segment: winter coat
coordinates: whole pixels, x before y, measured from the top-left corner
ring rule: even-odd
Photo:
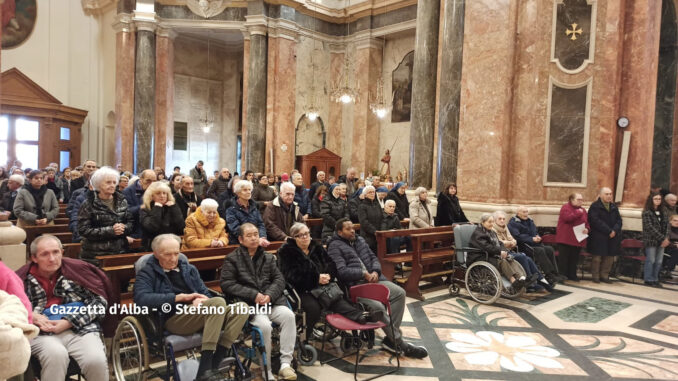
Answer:
[[[359,203],[358,213],[360,226],[360,234],[365,240],[372,251],[376,252],[377,248],[376,231],[380,230],[381,227],[383,211],[375,197],[374,201],[366,198]]]
[[[346,184],[347,188],[347,195],[352,195],[357,189],[358,191],[357,183],[359,179],[357,178],[353,178],[355,179],[348,181],[346,175],[341,175],[338,180],[337,183],[342,183]]]
[[[88,188],[87,187],[89,180],[90,179],[86,178],[84,175],[80,177],[71,181],[71,190],[72,192],[78,189],[84,188]]]
[[[586,238],[582,242],[578,242],[575,236],[573,228],[584,223],[586,228],[590,231],[590,226],[588,222],[588,216],[586,210],[581,207],[575,207],[569,202],[562,206],[559,215],[556,232],[556,242],[562,244],[579,247],[586,247]]]
[[[208,223],[207,219],[203,213],[201,207],[198,207],[195,212],[188,216],[185,222],[184,234],[182,250],[194,248],[206,248],[210,247],[212,240],[217,239],[221,241],[226,245],[228,244],[228,237],[225,231],[225,221],[218,216],[212,224]]]
[[[532,219],[528,218],[524,221],[517,216],[515,216],[508,221],[508,228],[511,234],[516,240],[518,243],[520,251],[525,251],[524,246],[534,247],[535,246],[542,246],[542,244],[533,241],[533,237],[538,236],[537,228]]]
[[[80,209],[85,200],[87,199],[88,195],[91,191],[87,188],[80,188],[73,193],[70,201],[67,208],[66,212],[69,217],[69,229],[73,234],[72,242],[75,243],[82,241],[78,231],[78,217]]]
[[[333,281],[336,277],[336,266],[325,250],[322,245],[311,242],[309,248],[309,254],[307,255],[297,246],[296,242],[293,238],[289,238],[285,244],[279,249],[277,254],[282,274],[287,282],[300,294],[308,292],[319,286],[319,274],[329,274]]]
[[[0,192],[0,211],[8,211],[11,213],[9,219],[16,219],[13,209],[16,198],[19,190],[11,191],[8,188],[5,193]]]
[[[311,217],[314,218],[322,218],[321,210],[320,208],[322,201],[317,196],[312,199],[311,204]],[[324,199],[328,197],[327,193],[324,197]]]
[[[162,327],[168,318],[174,315],[174,307],[178,304],[175,300],[176,295],[170,280],[156,258],[153,257],[148,260],[143,268],[137,273],[134,288],[134,303],[140,306],[145,306],[151,309],[157,309],[159,313]],[[191,293],[198,293],[211,298],[210,290],[204,284],[196,267],[190,264],[184,258],[179,258],[177,266],[187,287],[190,289]],[[171,312],[166,312],[161,308],[164,304],[169,304],[172,308]]]
[[[591,229],[588,239],[587,246],[587,251],[593,255],[612,256],[619,255],[621,250],[622,230],[622,219],[617,206],[613,203],[610,203],[610,211],[606,210],[602,202],[599,197],[590,207],[588,211],[588,219]],[[609,235],[613,230],[616,233],[613,239]]]
[[[196,166],[189,171],[189,175],[193,178],[194,182],[194,192],[199,195],[204,195],[204,190],[205,184],[207,184],[207,176],[204,169],[199,170]]]
[[[271,187],[267,185],[256,184],[253,188],[252,195],[252,200],[256,201],[259,205],[260,213],[264,213],[266,205],[263,203],[273,201],[276,197],[275,190]]]
[[[348,208],[346,200],[339,198],[335,198],[333,195],[329,194],[323,200],[320,205],[320,209],[323,221],[322,238],[330,237],[335,231],[337,221],[342,218],[349,218]]]
[[[323,185],[327,187],[329,191],[329,188],[330,186],[328,182],[321,182],[317,181],[313,183],[312,183],[309,189],[309,198],[314,199],[316,195],[317,188],[318,188]]]
[[[310,198],[308,190],[304,189],[303,186],[296,186],[295,189],[295,193],[294,200],[298,205],[300,209],[302,215],[306,215],[311,213],[311,207]]]
[[[508,251],[497,236],[494,230],[487,230],[482,225],[478,225],[472,234],[469,243],[470,247],[482,250],[482,252],[474,252],[472,251],[468,253],[466,263],[468,265],[480,260],[486,260],[498,268],[498,259],[501,255],[501,251]]]
[[[283,294],[285,287],[285,280],[278,267],[276,257],[272,254],[266,253],[262,247],[258,248],[254,256],[250,256],[246,247],[241,246],[225,257],[221,273],[220,282],[222,291],[228,297],[235,298],[250,305],[255,305],[255,299],[258,293],[270,296],[272,305],[287,305],[286,299]]]
[[[58,200],[63,200],[63,194],[61,189],[57,183],[55,178],[54,180],[48,180],[45,186],[49,189],[54,193]]]
[[[287,213],[281,205],[280,197],[276,197],[265,209],[263,215],[263,219],[268,238],[271,241],[285,241],[288,237],[291,226],[296,222],[303,222],[303,216],[297,203],[293,202],[289,207]],[[290,213],[292,214],[292,219],[288,218]]]
[[[353,223],[359,223],[359,217],[358,213],[360,204],[362,200],[358,197],[355,197],[348,200],[347,206],[349,214],[349,217]]]
[[[219,195],[224,192],[228,188],[228,184],[230,179],[225,179],[220,175],[214,180],[209,188],[206,193],[206,198],[211,198],[217,200]]]
[[[435,226],[443,226],[469,222],[460,205],[459,200],[456,195],[447,195],[442,192],[439,192],[437,200],[437,211],[435,219]]]
[[[72,191],[72,187],[71,180],[66,179],[62,177],[61,177],[57,179],[57,186],[61,189],[64,203],[68,203],[70,199]]]
[[[133,184],[124,189],[122,193],[126,199],[129,210],[133,218],[133,223],[134,225],[133,230],[132,237],[137,238],[141,238],[140,212],[140,209],[143,204],[143,199],[144,191],[141,185],[141,181],[139,180]]]
[[[232,206],[236,204],[237,200],[237,195],[233,194],[230,189],[226,190],[219,195],[219,199],[217,200],[218,204],[218,208],[217,210],[219,215],[226,221],[226,211]],[[254,202],[252,198],[249,202]]]
[[[13,212],[23,225],[28,226],[33,226],[38,218],[36,211],[36,205],[34,197],[26,187],[30,187],[32,185],[28,184],[18,190],[18,192],[13,207]],[[53,192],[47,188],[42,200],[42,212],[43,218],[46,218],[48,223],[53,221],[59,213],[59,207],[57,199]]]
[[[359,236],[352,242],[342,237],[335,233],[329,241],[327,248],[328,254],[333,261],[336,267],[338,280],[346,286],[351,286],[360,283],[364,280],[363,269],[361,263],[365,265],[366,270],[370,273],[374,271],[379,275],[379,280],[387,280],[382,274],[379,260],[369,247],[363,238]]]
[[[400,195],[397,191],[395,187],[386,196],[385,200],[394,200],[396,204],[396,213],[400,220],[410,217],[409,210],[409,202],[406,194]]]
[[[660,207],[658,211],[660,214],[656,214],[654,210],[644,210],[642,213],[642,240],[646,248],[647,247],[659,247],[664,239],[668,238],[669,225],[668,221],[668,217],[665,209]]]
[[[127,202],[120,192],[113,193],[114,203],[114,207],[112,211],[99,199],[98,192],[93,191],[88,193],[87,198],[83,203],[80,208],[78,216],[78,232],[82,239],[82,245],[81,258],[91,260],[94,264],[96,256],[101,255],[124,253],[128,251],[128,242],[126,237],[132,233],[133,223],[133,218],[127,206]],[[125,230],[122,235],[114,235],[113,225],[117,223],[121,223],[125,225]]]
[[[396,213],[390,214],[390,215],[382,211],[382,219],[381,226],[379,230],[394,230],[392,229],[398,230],[403,228],[398,217]]]
[[[147,251],[151,251],[151,242],[157,235],[169,233],[179,236],[184,234],[185,221],[177,204],[170,206],[165,205],[161,206],[153,205],[150,210],[143,208],[140,211],[140,221],[142,229],[142,245]]]
[[[25,308],[16,296],[0,290],[0,363],[3,364],[0,368],[0,380],[8,379],[18,375],[22,375],[19,379],[23,379],[23,374],[29,364],[29,360],[31,356],[31,349],[30,340],[39,334],[39,327],[29,323],[27,312]]]
[[[203,199],[202,197],[198,195],[194,192],[191,194],[184,194],[182,190],[181,190],[173,194],[176,204],[179,208],[182,214],[184,221],[192,212],[189,211],[190,208],[189,203],[195,203],[196,207],[199,206]]]
[[[433,227],[434,222],[433,220],[433,216],[430,210],[430,206],[431,201],[427,199],[426,201],[422,203],[421,200],[418,199],[409,204],[409,210],[410,222],[409,227],[410,229],[417,228],[426,228]]]
[[[257,206],[256,202],[249,200],[247,209],[237,202],[226,211],[226,222],[229,239],[229,244],[239,244],[238,238],[239,234],[239,229],[241,225],[248,222],[254,224],[258,229],[260,238],[266,238],[267,236],[265,225]]]

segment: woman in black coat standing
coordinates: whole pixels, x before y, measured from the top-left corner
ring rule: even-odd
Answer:
[[[445,189],[439,193],[438,198],[437,211],[435,221],[435,226],[442,226],[465,223],[469,222],[462,209],[461,208],[459,200],[457,196],[457,187],[455,183],[449,183]]]
[[[612,192],[610,188],[602,188],[600,192],[599,197],[590,207],[588,211],[588,218],[591,229],[588,239],[588,252],[592,254],[592,263],[591,270],[593,283],[598,283],[602,281],[610,284],[609,275],[614,260],[614,256],[619,255],[621,250],[622,222],[621,216],[617,207],[613,202]]]
[[[143,204],[140,210],[140,220],[142,231],[142,245],[147,251],[151,251],[151,243],[156,236],[169,233],[181,236],[184,232],[185,222],[183,215],[172,194],[171,190],[167,184],[158,181],[151,184],[144,193],[143,200]]]
[[[285,279],[296,291],[300,295],[302,307],[306,314],[306,340],[310,339],[315,325],[319,321],[322,310],[327,307],[321,305],[319,301],[310,292],[319,287],[336,281],[336,267],[323,246],[312,241],[308,227],[302,223],[295,223],[290,229],[290,237],[287,241],[279,250],[277,254],[281,271]],[[338,313],[351,320],[364,324],[368,321],[376,321],[375,318],[342,297],[328,307],[332,312]]]
[[[381,229],[383,215],[383,211],[376,197],[376,189],[372,186],[366,186],[363,190],[364,199],[360,201],[358,209],[358,214],[360,226],[360,233],[372,251],[376,254],[377,250],[377,242],[375,232]]]

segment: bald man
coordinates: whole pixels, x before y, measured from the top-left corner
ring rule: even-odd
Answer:
[[[613,202],[612,189],[605,187],[599,191],[599,197],[590,207],[588,211],[588,218],[591,229],[588,239],[588,252],[592,254],[592,262],[591,269],[593,283],[599,283],[602,281],[610,284],[609,275],[615,256],[620,254],[621,250],[622,226],[622,219],[617,207]]]

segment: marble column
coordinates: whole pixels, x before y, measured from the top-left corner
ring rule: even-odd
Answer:
[[[411,125],[410,156],[409,170],[411,186],[422,186],[430,188],[432,183],[434,134],[437,66],[437,60],[440,0],[420,0],[417,4],[416,32],[413,71]]]
[[[153,168],[155,123],[156,62],[155,33],[156,24],[148,22],[137,22],[135,77],[134,106],[134,173],[139,173],[145,169]]]
[[[133,97],[135,85],[134,77],[135,69],[135,33],[132,24],[128,21],[121,20],[115,26],[117,31],[116,36],[116,75],[115,98],[115,163],[110,164],[121,164],[124,170],[133,170],[134,150],[134,97]]]
[[[290,94],[295,94],[296,80],[296,53],[297,49],[296,32],[278,29],[269,32],[268,47],[268,60],[267,69],[268,73],[267,90],[267,106],[265,144],[265,167],[266,173],[276,173],[289,172],[295,168],[295,140],[296,114],[295,110],[296,98]],[[270,162],[270,152],[273,148],[273,163]]]
[[[631,138],[628,164],[622,202],[625,206],[636,207],[642,206],[650,188],[652,170],[652,149],[654,133],[653,129],[655,117],[654,113],[656,101],[657,75],[661,12],[661,1],[632,1],[627,3],[626,11],[625,30],[624,64],[622,68],[622,87],[620,107],[620,114],[629,117],[630,123],[627,129],[631,131]]]
[[[342,120],[343,110],[342,103],[331,101],[329,103],[328,121],[326,124],[327,135],[326,142],[326,148],[337,155],[341,156],[342,148]],[[330,83],[334,84],[339,82],[341,77],[344,65],[345,49],[342,45],[334,44],[330,44]],[[340,173],[344,173],[345,169],[337,168],[336,176],[338,177]]]
[[[173,114],[174,106],[174,38],[176,34],[172,30],[162,29],[158,29],[156,36],[156,84],[154,146],[154,154],[153,158],[154,166],[158,166],[164,168],[171,163],[173,143],[174,118]]]
[[[247,136],[247,113],[249,70],[250,42],[250,37],[248,32],[244,32],[243,57],[243,76],[242,80],[243,84],[242,95],[242,105],[243,103],[241,119],[241,167],[237,169],[240,173],[244,173],[246,170],[246,164]]]
[[[265,164],[266,122],[267,65],[268,46],[266,32],[266,27],[258,27],[250,29],[250,48],[248,82],[247,109],[247,132],[246,137],[247,143],[247,147],[245,164],[246,168],[255,172],[263,172]]]
[[[356,42],[356,51],[354,67],[354,73],[356,85],[360,92],[354,108],[351,159],[351,164],[359,173],[364,173],[366,177],[371,175],[371,170],[380,168],[379,155],[379,120],[370,109],[369,104],[372,98],[376,96],[377,88],[377,82],[381,73],[382,61],[383,40],[370,38]]]
[[[457,174],[458,145],[459,127],[463,46],[464,22],[465,0],[450,0],[445,3],[442,30],[442,47],[441,51],[442,59],[440,72],[446,74],[440,76],[440,84],[437,145],[437,164],[436,175],[438,192],[451,182],[456,182]]]

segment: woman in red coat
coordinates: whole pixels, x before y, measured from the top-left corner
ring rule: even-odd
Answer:
[[[582,207],[583,201],[583,196],[577,192],[569,196],[569,201],[561,207],[556,232],[556,241],[559,245],[559,255],[560,263],[559,268],[562,274],[566,276],[569,280],[578,281],[576,273],[579,256],[582,247],[586,246],[586,240],[578,241],[574,232],[574,227],[583,224],[585,225],[584,234],[588,234],[590,227],[588,221],[586,210]]]

